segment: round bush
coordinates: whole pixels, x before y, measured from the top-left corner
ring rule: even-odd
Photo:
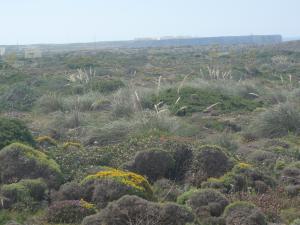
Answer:
[[[30,179],[43,178],[46,182],[50,188],[59,186],[62,180],[62,174],[59,167],[54,160],[50,159],[47,155],[28,146],[18,143],[14,143],[8,146],[7,146],[0,151],[0,175],[2,184],[14,183],[22,179]]]
[[[258,150],[257,150],[253,152],[249,154],[249,155],[247,158],[250,162],[259,167],[270,169],[273,169],[274,165],[275,167],[277,157],[274,153],[266,151]]]
[[[57,146],[57,142],[52,138],[48,136],[41,136],[37,138],[36,137],[36,142],[38,146],[39,147],[45,149],[46,149],[50,147]]]
[[[82,224],[85,225],[105,224],[106,225],[120,225],[143,224],[178,225],[182,225],[193,221],[194,219],[193,214],[189,212],[186,208],[172,203],[166,204],[159,204],[147,201],[136,196],[124,196],[116,201],[109,204],[105,209],[101,210],[98,214],[88,217],[84,219]]]
[[[35,142],[31,134],[25,124],[21,121],[16,119],[0,118],[0,150],[4,147],[12,143],[16,142],[20,142],[26,144],[28,144],[34,146]]]
[[[178,186],[174,182],[167,179],[159,179],[161,180],[157,180],[153,185],[153,188],[154,194],[159,200],[160,201],[176,201],[177,198],[182,192]]]
[[[294,196],[300,195],[300,191],[299,193],[300,187],[300,162],[298,161],[299,162],[292,163],[288,165],[282,170],[281,175],[281,182],[285,185],[285,189],[289,195]]]
[[[80,200],[83,196],[83,192],[84,192],[81,185],[75,182],[69,182],[60,186],[59,190],[51,194],[51,199],[55,201],[72,200]]]
[[[178,205],[174,203],[167,203],[163,205],[162,204],[159,216],[160,223],[158,224],[167,225],[171,225],[169,224],[176,225],[184,225],[188,223],[189,222],[193,222],[194,220],[194,215],[186,208],[182,206]]]
[[[224,212],[224,216],[226,221],[226,225],[267,225],[266,217],[265,216],[255,205],[245,202],[234,202],[226,207]]]
[[[67,201],[62,201],[54,202],[48,209],[46,213],[46,219],[48,222],[55,223],[80,223],[84,217],[97,213],[96,212],[94,205],[93,205],[82,200],[65,200]]]
[[[300,219],[297,219],[293,221],[290,225],[300,225]]]
[[[192,165],[191,172],[193,176],[191,182],[197,186],[200,186],[201,182],[211,177],[219,177],[223,175],[232,168],[233,165],[230,159],[224,152],[220,147],[216,146],[205,145],[200,147],[194,155],[194,157]]]
[[[200,190],[202,189],[198,190],[193,190],[186,193],[179,197],[178,202],[184,203],[191,208],[192,208],[193,212],[200,218],[204,218],[213,216],[214,217],[219,217],[223,212],[225,208],[229,203],[229,202],[224,195],[217,191],[212,189],[206,189]]]
[[[211,188],[218,189],[222,192],[226,193],[242,191],[247,191],[250,187],[261,193],[264,192],[271,187],[274,187],[275,181],[270,177],[264,174],[260,171],[254,168],[249,164],[244,163],[240,163],[235,165],[233,169],[220,178],[209,178],[205,183],[204,181],[201,185],[202,188]]]
[[[134,159],[126,168],[127,168],[132,171],[136,172],[145,176],[152,182],[153,182],[161,178],[168,177],[170,176],[172,171],[174,167],[174,160],[172,157],[172,155],[166,152],[159,150],[154,149],[152,150],[142,151],[137,153]]]
[[[113,79],[109,80],[106,80],[103,79],[99,80],[93,80],[95,81],[91,82],[91,86],[92,90],[101,92],[102,93],[110,93],[116,91],[122,87],[124,87],[125,86],[123,82],[120,80]]]
[[[153,199],[153,193],[149,183],[144,177],[135,173],[109,168],[104,168],[103,170],[95,174],[87,176],[81,183],[84,191],[85,197],[88,201],[96,202],[99,207],[105,207],[108,202],[118,199],[124,195],[136,195],[148,199]]]
[[[284,136],[290,133],[299,134],[300,130],[300,110],[299,105],[289,102],[285,102],[287,103],[282,103],[270,108],[256,117],[256,120],[252,123],[251,127],[256,136],[269,138],[280,137]]]
[[[45,182],[41,179],[37,179],[33,180],[28,179],[26,180],[21,180],[20,182],[16,183],[3,185],[1,188],[1,194],[4,198],[3,205],[4,208],[11,208],[11,207],[19,209],[32,208],[33,204],[41,201],[45,199],[46,195],[47,186]]]
[[[192,148],[185,144],[181,144],[174,142],[172,142],[172,144],[171,148],[173,149],[172,151],[172,155],[175,162],[173,171],[172,172],[171,178],[177,182],[180,181],[184,181],[185,176],[188,171],[189,170],[192,163],[193,157],[193,153]]]
[[[30,208],[33,202],[33,198],[30,195],[29,191],[25,186],[21,185],[18,183],[12,183],[14,184],[9,184],[1,186],[1,195],[2,195],[4,199],[2,207],[6,209],[11,208],[21,209]]]

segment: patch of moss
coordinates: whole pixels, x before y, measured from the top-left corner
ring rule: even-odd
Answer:
[[[178,94],[177,88],[170,88],[161,92],[158,97],[156,96],[152,96],[153,105],[162,102],[168,105],[171,112],[177,115],[181,115],[190,114],[194,112],[202,112],[209,107],[214,104],[218,103],[213,109],[221,113],[238,112],[252,111],[264,104],[255,100],[249,99],[244,98],[240,96],[223,93],[219,90],[211,89],[204,89],[189,87],[183,87]]]

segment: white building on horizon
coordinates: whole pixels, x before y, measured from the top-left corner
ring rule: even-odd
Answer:
[[[24,50],[24,56],[26,59],[41,58],[42,56],[42,51],[38,48],[28,48]]]
[[[4,56],[5,54],[6,49],[4,47],[0,47],[0,56]]]

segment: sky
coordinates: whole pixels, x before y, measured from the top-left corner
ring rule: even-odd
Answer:
[[[90,42],[99,41],[129,40],[142,37],[177,36],[195,36],[200,37],[261,34],[280,34],[286,37],[300,36],[300,0],[0,0],[0,45],[13,44],[58,43]]]

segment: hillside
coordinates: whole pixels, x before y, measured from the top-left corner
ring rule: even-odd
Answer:
[[[66,225],[152,225],[156,224],[165,225],[268,225],[298,225],[300,216],[300,106],[300,42],[281,43],[278,36],[254,38],[249,39],[221,38],[215,41],[206,39],[129,42],[100,44],[93,48],[93,44],[38,46],[42,51],[41,55],[24,58],[23,51],[15,53],[16,46],[10,46],[0,60],[0,194],[2,203],[0,207],[0,225]]]

